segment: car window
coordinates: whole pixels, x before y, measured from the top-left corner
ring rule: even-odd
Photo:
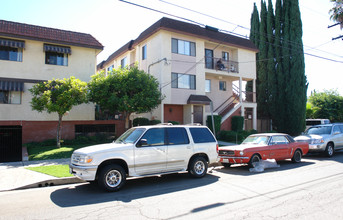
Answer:
[[[201,143],[216,142],[216,141],[210,131],[206,128],[190,128],[190,130],[194,143]]]
[[[262,135],[254,136],[253,135],[248,137],[241,143],[244,144],[252,144],[267,145],[268,141],[270,137],[268,136],[260,136]]]
[[[341,131],[342,134],[343,132],[343,125],[339,125],[339,127]]]
[[[185,144],[189,144],[189,141],[187,133],[185,129],[186,128],[167,128],[168,144],[171,145]]]
[[[341,131],[339,127],[340,126],[334,126],[333,129],[333,133],[337,133],[335,132],[341,133]]]
[[[150,129],[145,133],[141,139],[145,139],[147,141],[147,145],[150,146],[156,146],[165,145],[165,129],[163,128],[154,128]]]
[[[133,128],[127,131],[118,138],[115,142],[116,143],[134,143],[142,134],[145,130],[144,128]]]
[[[331,134],[331,132],[332,126],[318,126],[314,127],[310,127],[306,132],[308,134],[314,134],[318,135],[323,134]]]
[[[287,138],[283,136],[273,136],[269,144],[270,145],[277,145],[284,144],[288,144],[289,142]]]

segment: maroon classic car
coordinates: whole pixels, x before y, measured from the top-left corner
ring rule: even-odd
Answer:
[[[300,162],[303,155],[307,154],[309,147],[308,143],[300,142],[295,142],[293,138],[287,134],[275,133],[266,133],[262,134],[256,134],[248,136],[240,145],[219,147],[219,155],[220,161],[224,167],[229,167],[233,164],[247,164],[251,167],[254,167],[254,163],[263,160],[270,159],[281,160],[290,159],[294,162]]]

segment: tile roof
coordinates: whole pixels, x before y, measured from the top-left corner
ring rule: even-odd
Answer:
[[[0,36],[4,36],[25,39],[41,41],[52,43],[84,47],[98,49],[103,50],[103,45],[95,39],[92,35],[83,33],[69,31],[51,28],[14,22],[2,20],[0,20]]]
[[[132,46],[136,45],[143,41],[150,36],[160,30],[165,30],[173,32],[177,32],[182,34],[189,35],[195,37],[201,38],[215,42],[228,45],[246,49],[256,51],[257,53],[258,49],[250,40],[232,35],[221,32],[216,31],[201,27],[201,26],[168,18],[163,17],[140,34],[136,40],[132,40],[128,43],[115,52],[106,60],[104,64],[106,64],[122,53],[128,50],[131,50]]]

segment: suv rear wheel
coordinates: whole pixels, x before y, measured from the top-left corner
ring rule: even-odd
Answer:
[[[111,164],[106,166],[101,169],[99,174],[98,181],[99,186],[108,191],[112,192],[117,191],[125,184],[126,180],[126,173],[124,169],[120,166],[116,164]]]
[[[193,177],[200,178],[206,175],[208,166],[207,162],[203,157],[199,156],[195,157],[190,161],[188,172]]]

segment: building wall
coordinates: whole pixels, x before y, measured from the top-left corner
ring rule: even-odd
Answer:
[[[96,56],[100,51],[100,50],[71,46],[72,55],[68,55],[68,66],[49,65],[45,63],[45,53],[43,50],[43,42],[29,40],[25,40],[25,48],[23,51],[23,57],[22,62],[0,60],[1,67],[0,70],[0,77],[21,79],[42,80],[50,80],[54,78],[62,79],[63,78],[68,78],[71,76],[87,82],[91,79],[91,75],[95,74],[96,62]],[[21,95],[22,95],[21,104],[0,104],[0,125],[2,120],[15,120],[44,121],[53,121],[58,119],[57,114],[49,114],[45,112],[40,113],[32,110],[30,103],[32,98],[31,94],[29,90],[35,84],[31,83],[24,83],[24,90]],[[64,120],[94,120],[95,115],[94,110],[94,104],[84,104],[74,107],[64,118]]]

